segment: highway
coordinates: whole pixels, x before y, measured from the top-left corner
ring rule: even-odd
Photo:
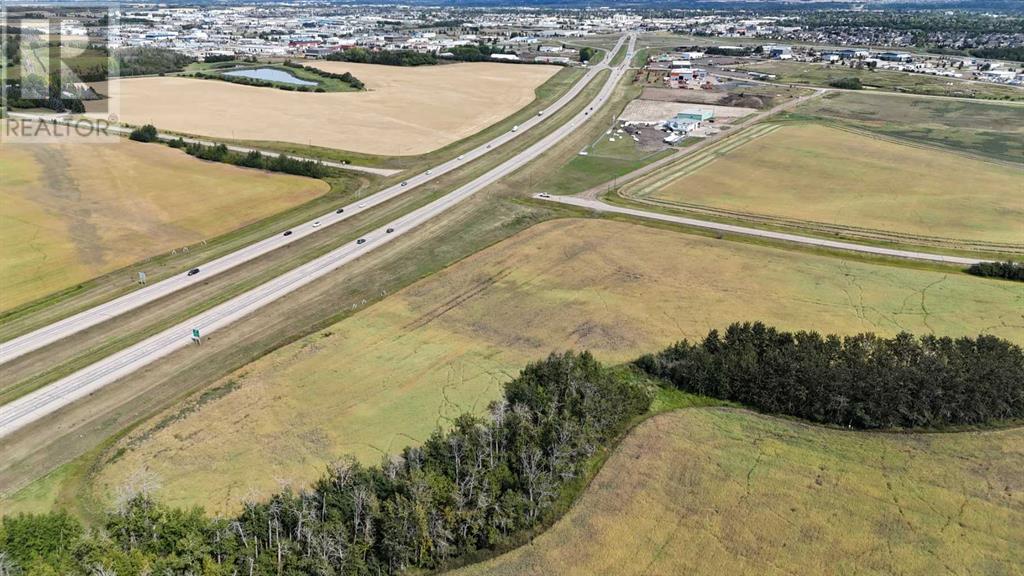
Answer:
[[[825,248],[857,252],[867,254],[950,264],[967,265],[989,261],[978,259],[879,247],[838,241],[721,223],[610,205],[597,199],[572,196],[554,196],[541,193],[533,196],[538,199],[587,208],[601,212],[609,212],[724,232],[764,238]]]
[[[527,164],[583,125],[590,117],[590,113],[606,103],[629,68],[635,46],[635,36],[630,36],[626,57],[612,72],[595,98],[571,119],[535,143],[481,176],[434,201],[405,215],[359,239],[305,264],[190,319],[127,348],[57,381],[0,407],[0,439],[171,353],[194,344],[190,332],[196,328],[205,336],[314,281],[340,268],[371,250],[380,247],[455,206],[467,198]],[[621,45],[624,37],[608,55],[609,62]],[[588,77],[606,67],[598,66],[588,71]]]
[[[521,123],[515,132],[508,131],[472,150],[399,183],[343,207],[340,213],[335,210],[292,228],[292,234],[284,236],[284,230],[229,254],[198,266],[200,272],[190,277],[185,272],[146,286],[117,298],[0,344],[0,364],[4,363],[142,306],[287,245],[388,201],[485,155],[533,128],[574,100],[597,74],[608,67],[600,64],[592,68],[565,94],[545,110],[542,115],[535,115]],[[609,54],[608,60],[621,46],[624,36]]]

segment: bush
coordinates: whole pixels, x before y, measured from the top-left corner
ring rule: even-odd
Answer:
[[[840,89],[855,90],[859,90],[863,88],[863,85],[858,77],[848,77],[829,81],[829,86]]]
[[[868,333],[843,338],[833,335],[823,336],[816,332],[785,333],[759,323],[732,324],[721,337],[714,329],[699,345],[683,341],[658,353],[641,357],[634,364],[646,373],[664,379],[683,391],[739,402],[768,413],[794,416],[812,421],[861,428],[936,428],[1020,419],[1024,418],[1024,353],[1019,346],[992,336],[953,339],[925,336],[918,338],[904,332],[888,340]]]
[[[1018,281],[1024,281],[1024,264],[1010,261],[1004,262],[982,262],[971,265],[967,270],[968,273],[978,276],[999,278]]]
[[[129,138],[132,140],[140,142],[153,142],[158,140],[158,134],[156,129],[152,124],[147,124],[143,126],[135,129],[130,133]]]

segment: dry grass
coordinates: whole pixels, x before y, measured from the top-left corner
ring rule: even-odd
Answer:
[[[322,181],[203,162],[168,147],[125,142],[114,144],[81,144],[0,147],[0,293],[0,309],[8,309],[154,255],[216,236],[299,204],[327,192],[329,186]]]
[[[438,273],[317,334],[306,337],[246,366],[217,384],[234,389],[190,407],[168,413],[143,426],[119,446],[126,449],[94,479],[97,492],[107,497],[130,478],[153,478],[161,498],[174,505],[203,504],[216,513],[237,510],[241,498],[266,495],[286,483],[301,485],[321,475],[328,462],[348,452],[372,464],[384,453],[424,439],[438,425],[467,410],[479,410],[500,393],[500,387],[526,363],[556,349],[590,349],[606,362],[623,361],[684,337],[695,337],[735,320],[762,319],[785,328],[807,328],[844,333],[871,330],[890,335],[900,329],[954,335],[988,332],[1024,343],[1021,315],[1022,294],[1014,284],[965,276],[848,262],[833,258],[689,236],[651,228],[608,221],[562,220],[541,224]]]
[[[828,430],[731,409],[684,409],[654,417],[634,430],[607,462],[580,501],[556,525],[529,544],[485,563],[454,572],[458,575],[535,575],[748,574],[752,575],[813,574],[1020,574],[1024,555],[1024,481],[1019,473],[1024,464],[1024,429],[982,433],[894,435]]]
[[[205,136],[254,141],[278,141],[390,156],[423,154],[469,136],[497,122],[530,103],[535,97],[535,89],[560,69],[555,66],[520,66],[496,63],[473,63],[418,67],[401,67],[316,61],[306,63],[335,73],[351,72],[368,86],[368,92],[307,93],[180,77],[137,78],[120,81],[113,106],[122,121],[136,125],[151,123],[161,129]],[[100,93],[108,93],[108,86],[97,86]]]
[[[979,241],[1024,244],[1024,174],[1020,170],[931,149],[907,146],[814,124],[787,125],[747,143],[656,190],[642,192],[656,200],[837,225],[936,237]]]

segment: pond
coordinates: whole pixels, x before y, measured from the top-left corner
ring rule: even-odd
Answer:
[[[260,68],[225,72],[222,74],[226,76],[242,77],[267,81],[303,86],[316,86],[317,82],[308,81],[296,77],[288,72],[282,70],[271,68]]]

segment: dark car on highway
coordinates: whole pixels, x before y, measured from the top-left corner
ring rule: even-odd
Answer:
[[[194,269],[189,270],[187,274],[189,276],[191,276],[199,273],[201,269],[197,268],[192,268]]]
[[[394,230],[394,228],[390,227],[386,229],[386,233],[392,233]]]
[[[338,214],[340,214],[344,212],[344,209],[342,208],[338,208],[335,213]]]
[[[365,238],[361,238],[357,240],[357,244],[362,244],[366,242]]]
[[[290,230],[283,232],[283,236],[288,236],[292,234],[292,231]]]

